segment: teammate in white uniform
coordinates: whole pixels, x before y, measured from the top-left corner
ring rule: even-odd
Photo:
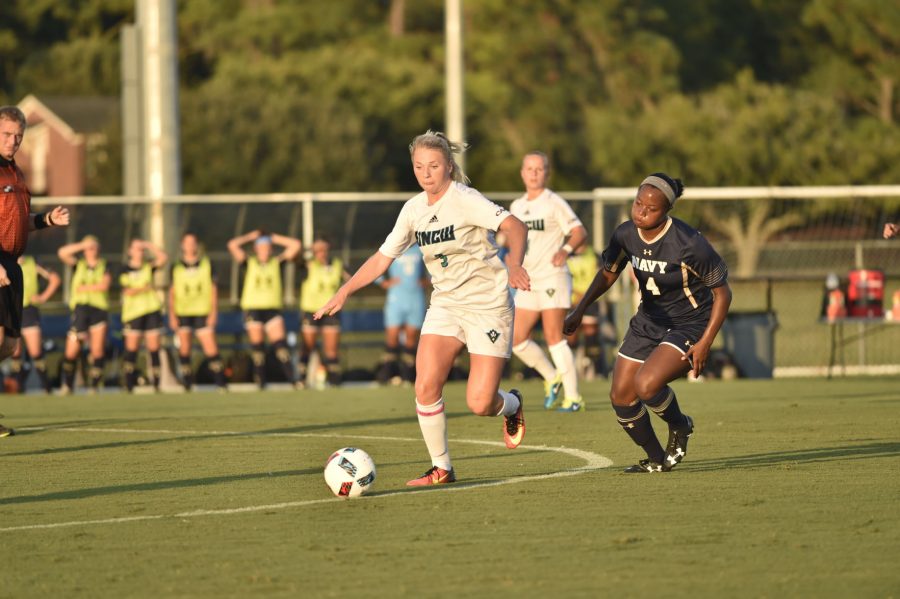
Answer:
[[[466,178],[452,154],[464,150],[462,145],[449,142],[443,134],[429,131],[413,139],[410,150],[415,176],[424,191],[406,202],[385,242],[313,317],[317,319],[338,312],[351,294],[371,283],[413,244],[418,243],[427,269],[432,277],[433,293],[423,326],[416,359],[416,407],[421,430],[432,460],[432,467],[425,474],[406,483],[411,486],[451,483],[456,479],[449,455],[446,418],[442,392],[454,360],[464,346],[470,353],[470,370],[466,393],[468,408],[479,416],[505,416],[504,437],[508,448],[515,448],[522,442],[525,430],[521,396],[516,390],[506,391],[499,389],[499,383],[511,350],[514,313],[509,288],[529,290],[529,277],[522,264],[527,234],[525,225],[503,208],[489,201],[476,190],[465,185]],[[510,250],[506,267],[498,257],[493,235],[497,232],[504,232]]]
[[[534,151],[525,155],[522,165],[521,176],[527,192],[511,204],[511,213],[525,223],[528,228],[527,249],[523,264],[531,279],[531,291],[517,291],[515,298],[515,321],[513,352],[524,364],[537,370],[544,380],[545,390],[545,408],[550,409],[557,403],[560,387],[564,388],[564,399],[558,411],[574,412],[583,408],[583,401],[579,391],[573,353],[562,333],[562,327],[567,311],[571,307],[572,279],[566,260],[586,240],[586,230],[567,202],[546,186],[550,170],[549,160],[545,153]],[[541,347],[529,337],[539,318],[542,322],[543,334],[554,364],[551,364]]]

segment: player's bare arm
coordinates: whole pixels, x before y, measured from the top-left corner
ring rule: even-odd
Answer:
[[[211,290],[211,309],[206,321],[207,326],[214,330],[216,326],[218,318],[218,287],[213,283]]]
[[[579,225],[573,228],[569,234],[565,244],[556,252],[552,258],[552,264],[558,267],[564,265],[570,256],[579,248],[583,245],[587,237],[587,233],[584,226]]]
[[[375,252],[350,278],[325,305],[313,315],[314,320],[318,320],[327,315],[333,315],[341,310],[348,297],[360,289],[370,284],[387,270],[394,260],[380,252]]]
[[[61,282],[61,278],[56,272],[46,269],[40,265],[36,265],[36,271],[38,275],[45,279],[48,283],[45,289],[40,293],[31,298],[32,303],[37,304],[43,304],[50,299],[60,286]]]
[[[111,286],[112,282],[112,278],[109,273],[105,273],[100,282],[96,284],[92,285],[86,285],[81,287],[80,291],[95,292],[107,292]]]
[[[302,242],[298,239],[283,235],[273,233],[270,236],[273,243],[282,246],[284,249],[280,256],[280,260],[285,261],[293,261],[302,249]]]
[[[64,245],[58,249],[57,255],[63,263],[69,266],[75,266],[77,263],[77,254],[83,251],[88,244],[85,240]]]
[[[617,280],[619,276],[619,272],[614,273],[609,271],[602,267],[590,285],[573,310],[565,318],[563,328],[564,335],[571,335],[576,331],[580,325],[585,312],[587,308],[604,294]]]
[[[263,233],[259,230],[254,230],[229,240],[227,247],[234,260],[239,263],[245,262],[247,258],[246,252],[243,250],[242,246],[247,243],[254,241],[259,238]]]
[[[126,288],[122,290],[122,296],[132,296],[141,294],[154,289],[152,286],[148,285],[147,286],[137,287],[132,287]]]
[[[681,360],[692,360],[693,366],[693,373],[695,377],[701,375],[706,364],[711,346],[714,340],[726,318],[732,299],[732,292],[727,282],[722,285],[711,289],[713,300],[709,322],[701,338],[682,356]]]
[[[509,286],[515,289],[530,290],[530,282],[529,275],[522,266],[525,250],[528,230],[525,224],[515,216],[509,215],[503,220],[498,228],[498,232],[504,233],[509,251],[506,260],[509,276]]]
[[[58,206],[49,212],[45,213],[31,213],[28,220],[29,226],[29,231],[57,226],[68,226],[70,221],[70,215],[68,209],[61,206]]]
[[[154,268],[160,268],[168,262],[168,254],[161,248],[149,241],[144,241],[142,245],[148,251],[149,251],[153,258],[153,262],[152,264]]]

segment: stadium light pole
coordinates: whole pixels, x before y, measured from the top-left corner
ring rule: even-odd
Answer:
[[[463,142],[465,138],[463,44],[462,19],[462,0],[445,0],[445,87],[446,119],[445,130],[450,140]],[[461,155],[456,157],[461,168],[465,169],[465,156]]]
[[[137,37],[140,50],[140,117],[143,121],[140,130],[142,136],[143,194],[150,198],[149,213],[145,223],[147,237],[157,246],[174,255],[180,208],[176,205],[165,206],[165,197],[181,195],[181,168],[179,134],[179,83],[177,71],[177,49],[176,0],[136,0]],[[171,388],[177,385],[168,362],[167,352],[161,352],[162,388]],[[157,285],[167,283],[168,272],[162,268],[157,274]]]
[[[176,0],[136,0],[136,13],[140,32],[142,90],[144,182],[144,193],[151,198],[148,236],[153,243],[171,252],[174,248],[177,229],[177,208],[164,206],[163,198],[181,194],[179,127],[179,102],[177,66],[176,17]]]

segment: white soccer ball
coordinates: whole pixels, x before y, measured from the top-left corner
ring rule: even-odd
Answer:
[[[346,447],[333,452],[326,462],[324,476],[327,485],[336,496],[346,498],[359,496],[368,492],[373,488],[376,475],[376,470],[374,462],[364,450],[351,447]]]

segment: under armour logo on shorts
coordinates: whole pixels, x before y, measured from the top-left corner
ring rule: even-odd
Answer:
[[[492,343],[495,343],[498,338],[500,337],[500,333],[493,329],[490,330],[486,332],[487,337],[488,336]]]

